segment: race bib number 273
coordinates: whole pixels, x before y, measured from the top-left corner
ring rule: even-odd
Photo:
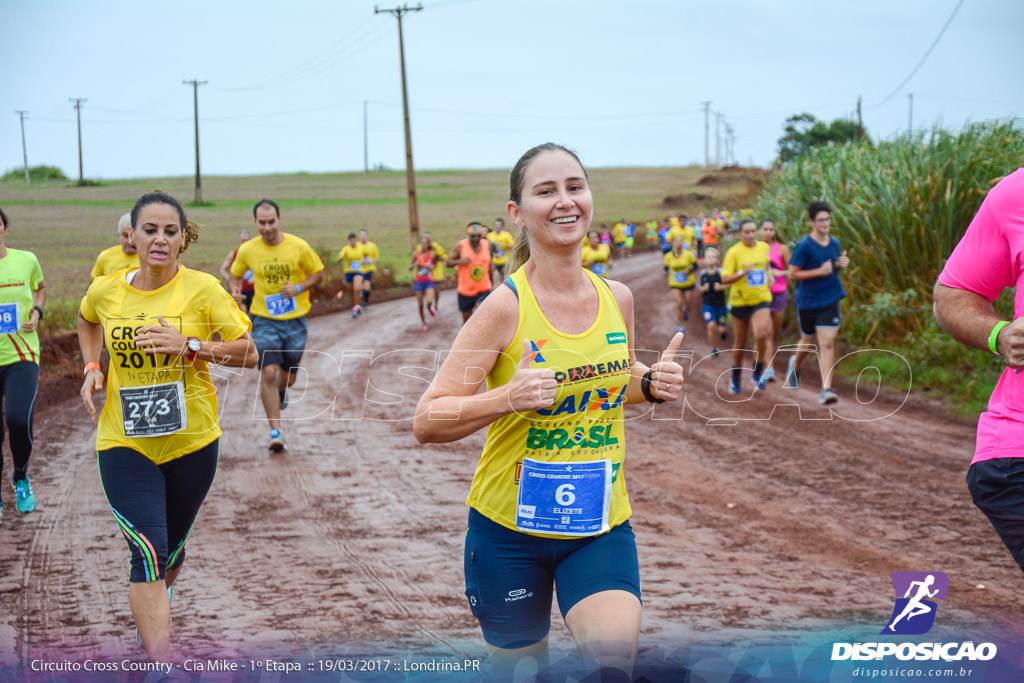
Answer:
[[[161,436],[180,431],[187,426],[187,415],[182,381],[135,387],[123,387],[119,390],[125,437],[146,437]]]

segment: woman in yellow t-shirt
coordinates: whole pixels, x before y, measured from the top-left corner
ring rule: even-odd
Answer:
[[[730,304],[735,336],[733,351],[733,365],[730,392],[738,395],[741,391],[740,379],[750,328],[754,328],[755,352],[752,380],[757,390],[764,390],[766,381],[764,370],[767,360],[767,349],[772,330],[770,310],[772,295],[770,288],[774,281],[770,263],[768,244],[758,241],[756,225],[753,219],[743,218],[739,226],[741,241],[729,248],[723,262],[721,284],[730,285]]]
[[[582,257],[582,267],[603,278],[608,276],[612,267],[611,256],[611,249],[608,245],[601,243],[600,234],[596,231],[591,231],[587,233],[587,242],[583,245],[581,257]]]
[[[668,284],[673,295],[678,326],[677,331],[685,334],[684,322],[688,320],[692,296],[696,283],[695,275],[696,269],[696,259],[693,252],[685,241],[683,236],[677,235],[673,242],[673,249],[664,255],[664,263],[668,276]]]
[[[104,347],[110,360],[105,403],[98,425],[96,446],[102,487],[131,553],[129,600],[139,639],[151,660],[169,662],[169,630],[171,587],[185,559],[185,542],[216,473],[220,433],[215,390],[207,368],[208,363],[239,367],[257,367],[258,356],[249,332],[250,321],[214,276],[188,269],[178,263],[179,254],[197,239],[197,226],[187,220],[180,204],[168,194],[154,192],[142,196],[133,207],[131,239],[139,254],[139,268],[95,278],[81,304],[77,329],[86,372],[81,394],[90,417],[98,419],[92,393],[102,389],[105,380],[98,361]]]
[[[555,584],[560,609],[587,667],[613,667],[631,675],[641,617],[639,572],[624,476],[623,404],[677,399],[682,389],[682,369],[672,359],[683,337],[677,334],[651,370],[637,361],[633,353],[633,298],[626,285],[602,279],[580,267],[582,240],[592,222],[593,200],[585,172],[575,154],[550,142],[525,152],[511,172],[507,213],[521,231],[507,268],[514,274],[491,294],[461,330],[448,357],[417,407],[413,431],[420,442],[450,443],[488,426],[488,435],[467,500],[470,509],[465,551],[466,595],[484,633],[497,679],[530,674],[531,663],[541,670],[547,666],[551,603]],[[468,368],[484,368],[488,391],[478,394],[479,382],[466,382]],[[430,419],[442,413],[451,419]]]

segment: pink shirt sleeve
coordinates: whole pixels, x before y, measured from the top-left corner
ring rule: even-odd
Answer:
[[[974,292],[993,302],[1005,288],[1016,286],[1022,278],[1022,257],[1024,250],[1024,169],[1019,169],[999,182],[986,197],[963,237],[952,253],[939,277],[939,282],[946,286]],[[1015,315],[1021,315],[1021,301],[1015,303]]]

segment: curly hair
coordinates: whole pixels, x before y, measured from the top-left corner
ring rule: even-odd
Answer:
[[[192,221],[187,219],[181,203],[172,196],[158,188],[151,192],[143,195],[137,200],[130,213],[132,230],[137,229],[139,216],[143,207],[152,204],[164,204],[173,208],[178,213],[184,239],[179,254],[185,252],[190,245],[198,241],[199,237],[199,232],[202,226]]]

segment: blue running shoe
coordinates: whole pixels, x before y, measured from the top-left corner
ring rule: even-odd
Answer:
[[[766,390],[767,378],[765,374],[762,374],[760,377],[756,376],[752,376],[752,380],[756,390],[762,391]]]
[[[730,384],[730,388],[729,390],[731,394],[741,394],[741,389],[739,381],[732,379]]]
[[[15,504],[18,511],[23,514],[26,514],[34,511],[36,507],[36,500],[34,495],[28,478],[23,479],[12,483],[16,496]]]

